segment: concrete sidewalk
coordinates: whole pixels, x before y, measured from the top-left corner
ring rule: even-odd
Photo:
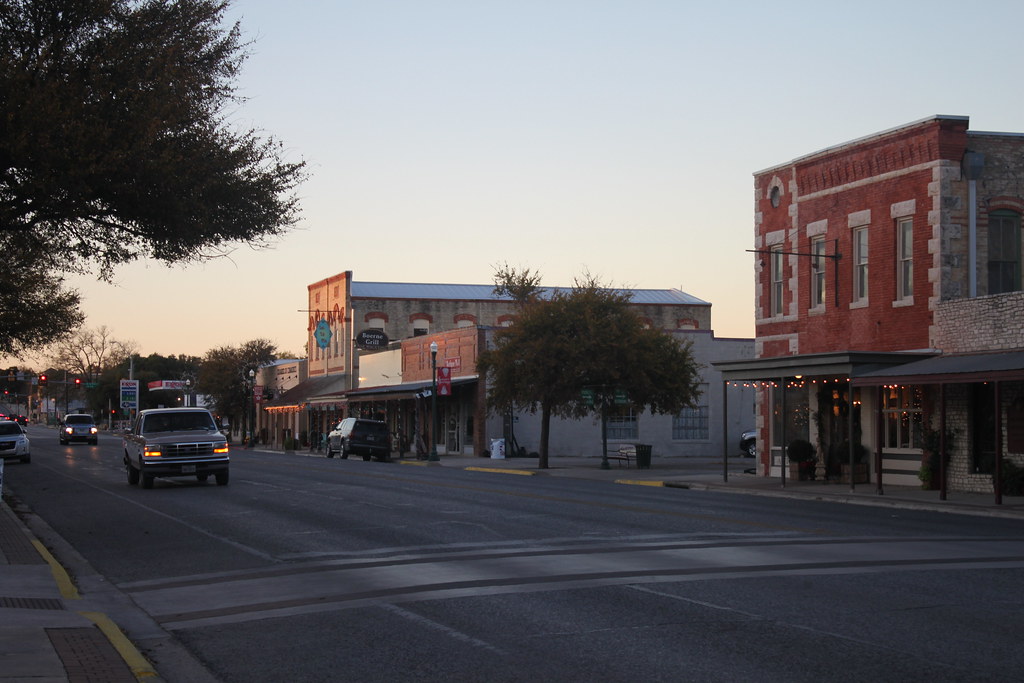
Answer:
[[[116,591],[100,578],[90,579],[82,559],[74,580],[18,513],[16,501],[6,496],[0,504],[0,683],[23,682],[103,681],[109,683],[164,680],[107,614],[115,612],[118,619],[133,619],[133,632],[142,633],[150,649],[164,648],[168,656],[176,657],[179,671],[187,653],[175,652],[175,645],[143,616],[132,617],[131,606],[111,607],[120,597],[110,595]],[[395,465],[452,468],[480,472],[482,476],[509,475],[580,478],[612,484],[667,487],[867,505],[1024,519],[1024,498],[1004,498],[1001,505],[996,505],[993,494],[949,493],[943,501],[939,492],[903,487],[887,487],[880,496],[874,484],[858,484],[852,491],[849,484],[788,481],[785,487],[779,478],[766,478],[743,472],[753,466],[752,459],[730,459],[727,481],[721,458],[655,458],[650,469],[637,469],[612,461],[608,470],[601,467],[601,457],[551,457],[547,469],[538,469],[537,458],[492,459],[468,456],[441,456],[437,463],[407,458],[394,460]],[[47,534],[49,542],[62,546],[57,550],[62,559],[78,555],[54,534]],[[206,672],[193,667],[187,678],[190,682],[208,680]],[[311,457],[323,457],[316,453],[302,453]],[[33,517],[35,526],[43,524]]]
[[[440,456],[440,463],[433,463],[407,458],[395,461],[408,465],[435,465],[464,468],[486,472],[541,476],[581,478],[623,484],[657,486],[848,503],[1024,519],[1024,497],[1003,496],[1001,504],[996,504],[994,494],[948,492],[943,500],[939,491],[911,487],[885,486],[880,494],[875,482],[851,485],[832,482],[786,480],[785,486],[780,478],[759,476],[751,473],[755,465],[754,459],[739,457],[728,460],[728,478],[721,458],[653,458],[650,469],[640,469],[611,461],[609,469],[601,469],[601,457],[549,457],[549,469],[538,469],[538,458],[518,458],[496,459],[468,456]]]

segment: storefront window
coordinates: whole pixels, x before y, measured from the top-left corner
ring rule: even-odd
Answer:
[[[922,391],[920,386],[891,386],[883,388],[883,413],[885,424],[884,447],[892,449],[905,448],[922,448]]]
[[[809,440],[809,414],[808,391],[800,382],[788,386],[785,390],[785,413],[783,413],[783,390],[780,386],[772,389],[772,446],[782,447],[783,431],[783,425],[787,443],[797,439]]]

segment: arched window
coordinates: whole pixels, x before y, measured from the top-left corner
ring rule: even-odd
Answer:
[[[1007,210],[998,210],[989,213],[988,236],[988,294],[997,294],[1021,290],[1021,217],[1018,212]]]

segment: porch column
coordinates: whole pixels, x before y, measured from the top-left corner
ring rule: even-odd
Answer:
[[[730,440],[729,438],[728,417],[728,397],[729,381],[723,382],[723,399],[722,403],[723,427],[723,482],[728,482],[728,456]]]
[[[1001,404],[1001,383],[997,379],[994,383],[994,404],[995,418],[995,451],[994,474],[994,493],[995,497],[994,501],[996,505],[1002,505],[1002,466],[1001,466],[1003,447],[1002,424],[1003,422]]]

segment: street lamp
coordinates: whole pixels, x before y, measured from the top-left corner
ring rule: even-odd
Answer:
[[[437,390],[436,381],[437,377],[436,368],[436,358],[438,350],[438,345],[436,341],[432,341],[430,345],[431,358],[432,384],[431,400],[432,416],[431,449],[428,457],[428,461],[439,461],[439,457],[437,451],[438,417],[437,408]]]
[[[250,426],[249,448],[254,448],[255,442],[255,420],[256,416],[255,399],[255,371],[251,368],[248,373],[252,398],[252,410]]]
[[[191,379],[185,379],[185,393],[184,400],[186,408],[191,406],[190,396],[191,384]]]

